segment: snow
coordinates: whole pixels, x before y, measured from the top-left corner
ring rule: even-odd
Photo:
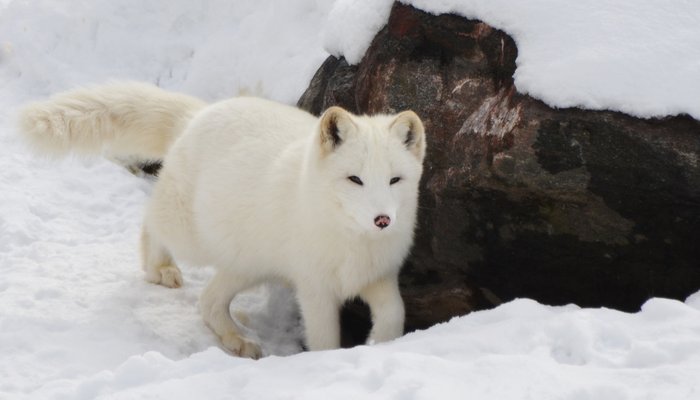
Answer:
[[[116,399],[155,398],[189,399],[198,397],[250,399],[349,399],[366,398],[389,399],[447,399],[451,398],[542,399],[694,399],[700,392],[700,311],[678,301],[654,299],[645,304],[641,313],[628,314],[606,309],[580,309],[574,306],[549,307],[522,298],[489,311],[473,313],[422,332],[411,333],[392,343],[344,350],[300,354],[289,357],[269,357],[256,362],[233,358],[215,347],[176,361],[154,351],[132,356],[112,370],[101,371],[79,380],[54,381],[43,386],[35,394],[41,398],[91,399],[101,397]]]
[[[166,88],[176,88],[209,100],[231,97],[240,93],[252,93],[285,102],[295,102],[317,68],[327,56],[320,44],[322,40],[320,31],[331,4],[322,0],[299,0],[280,2],[247,0],[234,2],[219,0],[163,2],[159,0],[92,1],[88,0],[35,0],[30,2],[4,0],[6,4],[0,15],[0,61],[4,64],[0,75],[4,91],[9,89],[27,95],[42,96],[76,86],[122,78],[150,81]]]
[[[389,2],[363,0],[358,2],[310,0],[205,1],[105,0],[0,0],[0,237],[0,399],[180,399],[203,398],[269,399],[375,398],[380,399],[490,398],[503,399],[700,399],[700,291],[685,301],[650,299],[638,313],[541,305],[529,299],[516,300],[489,311],[477,312],[385,344],[314,353],[301,353],[302,329],[290,289],[265,286],[236,300],[232,308],[249,313],[248,328],[261,342],[267,357],[257,361],[235,358],[221,350],[214,335],[204,326],[197,309],[199,293],[213,273],[210,268],[184,267],[185,287],[174,290],[145,283],[138,262],[139,225],[152,183],[103,160],[70,159],[61,161],[38,159],[23,146],[15,132],[13,117],[20,104],[73,86],[120,78],[145,80],[211,100],[247,92],[294,104],[325,55],[324,46],[333,51],[358,46],[345,54],[357,61],[388,13]],[[513,33],[521,50],[517,75],[518,90],[560,96],[574,102],[595,101],[598,106],[624,105],[640,116],[665,105],[670,113],[699,106],[685,95],[697,87],[697,78],[683,73],[697,71],[698,26],[683,23],[699,15],[692,2],[675,3],[673,12],[664,12],[662,2],[590,2],[482,2],[427,1],[419,5],[434,12],[450,10],[482,18]],[[593,52],[598,58],[597,69],[588,71],[591,49],[617,25],[631,36],[643,32],[643,21],[655,35],[611,59],[615,43],[625,40],[614,35]],[[667,41],[675,46],[644,62],[645,69],[630,71],[622,81],[606,66],[647,57]],[[583,65],[570,73],[593,75],[586,85],[562,72],[576,60]],[[555,94],[547,80],[535,90],[542,75],[560,83]],[[605,93],[639,95],[634,103]],[[601,34],[589,23],[595,14]],[[656,87],[662,83],[668,86],[662,97]]]
[[[667,2],[652,0],[558,0],[400,0],[405,3],[435,14],[452,13],[483,21],[506,32],[514,38],[518,48],[517,68],[514,77],[517,90],[542,100],[553,107],[580,107],[597,110],[610,109],[641,117],[660,117],[685,113],[700,120],[700,102],[696,100],[700,87],[700,3],[691,1]],[[358,63],[376,33],[384,24],[392,0],[361,1],[338,0],[326,25],[333,27],[333,34],[327,34],[324,43],[330,54],[345,55],[350,64]],[[347,15],[356,7],[364,11]]]

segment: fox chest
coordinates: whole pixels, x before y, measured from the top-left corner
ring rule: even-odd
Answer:
[[[337,260],[337,264],[330,266],[331,278],[338,294],[343,299],[351,298],[357,296],[364,288],[380,279],[398,274],[407,252],[398,246],[367,246],[359,247],[348,250],[342,260]]]

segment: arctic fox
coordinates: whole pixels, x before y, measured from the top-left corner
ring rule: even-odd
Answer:
[[[417,210],[418,188],[426,146],[423,123],[412,110],[393,115],[358,116],[338,107],[331,107],[319,118],[297,108],[258,98],[235,98],[208,105],[197,99],[139,83],[117,83],[61,93],[44,102],[31,103],[20,112],[20,130],[38,150],[60,155],[71,151],[164,160],[146,212],[140,245],[146,280],[169,287],[182,286],[182,275],[174,260],[197,265],[214,265],[218,271],[201,296],[200,305],[204,321],[220,338],[224,347],[237,355],[255,358],[262,356],[260,346],[244,336],[229,312],[230,301],[241,291],[269,280],[281,281],[294,286],[304,323],[307,347],[311,350],[334,349],[340,345],[339,308],[346,299],[358,296],[369,304],[373,323],[368,343],[394,339],[403,333],[404,309],[398,286],[398,272],[412,245]]]

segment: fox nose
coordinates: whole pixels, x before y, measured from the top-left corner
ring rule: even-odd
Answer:
[[[388,227],[391,221],[390,217],[386,215],[378,215],[374,220],[374,224],[381,229]]]

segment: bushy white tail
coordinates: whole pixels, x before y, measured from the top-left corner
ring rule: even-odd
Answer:
[[[136,158],[148,160],[161,160],[194,114],[206,105],[202,100],[185,95],[166,91],[149,84],[128,82],[81,88],[57,94],[48,100],[29,104],[19,112],[19,129],[34,149],[49,156],[64,156],[70,153],[85,154],[102,154],[112,158]]]

